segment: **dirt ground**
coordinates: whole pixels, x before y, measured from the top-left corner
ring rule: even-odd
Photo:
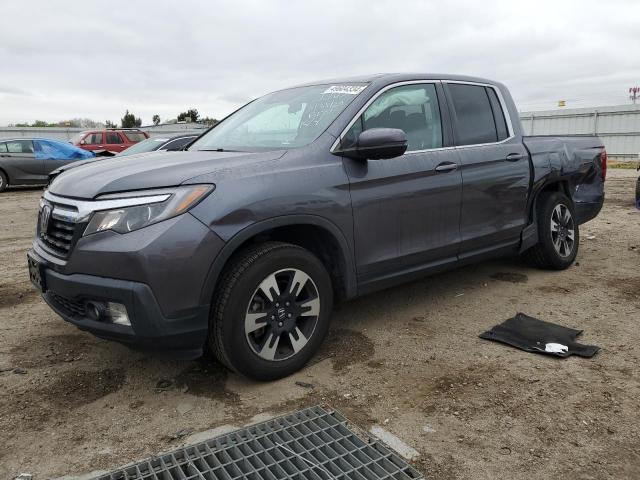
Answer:
[[[39,298],[29,284],[24,258],[34,230],[39,189],[13,190],[0,195],[0,478],[11,478],[21,472],[30,472],[38,479],[109,469],[181,445],[185,438],[175,434],[180,431],[197,432],[227,424],[242,425],[258,414],[277,414],[320,403],[336,408],[364,429],[378,423],[421,452],[415,466],[429,479],[559,478],[640,478],[640,211],[633,209],[635,170],[609,170],[606,205],[598,218],[581,227],[581,246],[576,265],[564,272],[537,271],[511,259],[482,263],[375,294],[339,306],[334,314],[331,334],[313,364],[293,376],[274,383],[256,383],[229,373],[209,361],[172,361],[135,352],[120,345],[96,339],[59,319]],[[585,331],[580,341],[603,348],[593,359],[573,357],[564,360],[528,353],[477,338],[479,333],[520,312]]]

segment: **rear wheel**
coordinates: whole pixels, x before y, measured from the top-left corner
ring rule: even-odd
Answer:
[[[209,345],[218,360],[230,368],[246,376],[261,380],[270,380],[284,377],[302,368],[318,349],[327,333],[332,305],[332,289],[330,277],[322,264],[313,254],[298,246],[279,242],[268,242],[250,248],[239,254],[225,271],[220,280],[220,286],[214,297],[209,333]]]
[[[522,254],[529,262],[541,268],[561,270],[569,267],[575,260],[579,245],[579,230],[575,215],[573,204],[567,196],[558,192],[544,192],[539,195],[536,208],[539,239],[538,244]]]
[[[6,174],[2,171],[0,169],[0,192],[4,191],[7,188],[8,184],[8,180]]]

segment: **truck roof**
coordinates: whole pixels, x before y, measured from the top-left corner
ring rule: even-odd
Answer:
[[[500,83],[495,81],[484,78],[464,75],[452,74],[424,73],[378,73],[374,74],[346,77],[341,77],[310,82],[302,84],[296,85],[296,87],[305,86],[329,84],[360,83],[375,83],[387,84],[405,81],[420,80],[447,80],[471,82],[484,83],[495,85],[500,85]]]

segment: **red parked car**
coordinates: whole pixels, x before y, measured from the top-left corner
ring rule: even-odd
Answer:
[[[83,131],[74,138],[71,143],[85,150],[92,151],[98,155],[114,155],[149,137],[147,133],[137,129],[104,129],[100,130],[91,130]]]

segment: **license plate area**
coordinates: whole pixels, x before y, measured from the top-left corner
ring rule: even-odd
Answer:
[[[30,279],[32,283],[36,288],[39,292],[43,293],[46,291],[45,276],[44,266],[38,261],[30,255],[27,255],[29,273]]]

